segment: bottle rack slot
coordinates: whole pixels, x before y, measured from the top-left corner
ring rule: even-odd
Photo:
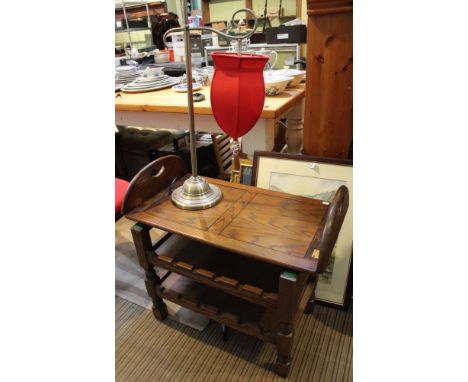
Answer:
[[[200,243],[172,233],[170,238],[165,237],[161,245],[155,245],[156,252],[151,255],[151,260],[154,265],[179,273],[189,278],[207,285],[219,287],[226,292],[253,302],[258,303],[266,307],[275,308],[278,298],[278,281],[281,271],[280,267],[250,259],[237,254]]]

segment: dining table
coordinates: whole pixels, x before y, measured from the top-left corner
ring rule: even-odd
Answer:
[[[292,153],[300,153],[302,146],[302,136],[304,107],[305,85],[301,84],[293,88],[289,88],[275,96],[266,96],[265,101],[261,115],[252,130],[242,137],[242,151],[251,158],[255,150],[268,151],[280,151]],[[189,130],[187,93],[177,92],[171,88],[166,89],[140,93],[126,93],[122,91],[115,92],[115,121],[116,125],[175,130]],[[206,98],[202,101],[194,103],[195,130],[199,132],[215,133],[222,132],[213,115],[210,99],[210,87],[208,84],[195,92],[202,93]],[[250,97],[246,93],[244,97]]]

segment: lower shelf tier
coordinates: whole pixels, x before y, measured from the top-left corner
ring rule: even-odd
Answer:
[[[275,318],[275,311],[249,302],[209,286],[201,284],[181,275],[171,272],[171,274],[165,277],[158,294],[161,298],[166,299],[187,308],[205,315],[212,320],[225,324],[235,329],[258,338],[267,342],[275,343],[276,334],[278,330],[278,324]]]
[[[265,307],[274,309],[277,305],[278,295],[278,282],[282,269],[277,266],[257,261],[229,251],[224,250],[194,241],[176,234],[168,234],[160,240],[160,244],[155,246],[156,251],[151,257],[152,264],[180,274],[196,281],[229,293]]]

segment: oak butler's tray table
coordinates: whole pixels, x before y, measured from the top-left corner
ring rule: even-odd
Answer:
[[[316,278],[328,264],[332,250],[348,207],[348,189],[340,186],[330,206],[317,200],[214,179],[208,181],[221,189],[223,197],[220,203],[209,209],[194,211],[179,209],[172,204],[170,192],[183,183],[188,175],[181,159],[175,156],[168,156],[156,160],[139,172],[132,181],[125,196],[122,211],[127,218],[137,222],[131,229],[140,265],[144,268],[146,276],[146,288],[153,301],[153,313],[159,321],[167,317],[167,309],[163,299],[167,299],[235,329],[276,345],[278,354],[275,366],[277,373],[285,377],[289,374],[294,327],[301,313],[311,313]],[[165,231],[156,244],[152,244],[148,230],[154,227]],[[162,278],[158,277],[154,269],[155,265],[168,271]]]

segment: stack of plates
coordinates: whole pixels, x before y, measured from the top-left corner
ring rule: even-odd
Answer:
[[[176,84],[180,81],[176,78],[165,75],[161,75],[157,76],[145,77],[140,77],[136,79],[132,82],[127,84],[120,89],[124,92],[131,93],[145,92],[157,90],[167,88]]]
[[[135,79],[139,76],[140,76],[140,72],[137,67],[133,66],[121,66],[116,68],[116,84],[126,84],[133,81]]]

